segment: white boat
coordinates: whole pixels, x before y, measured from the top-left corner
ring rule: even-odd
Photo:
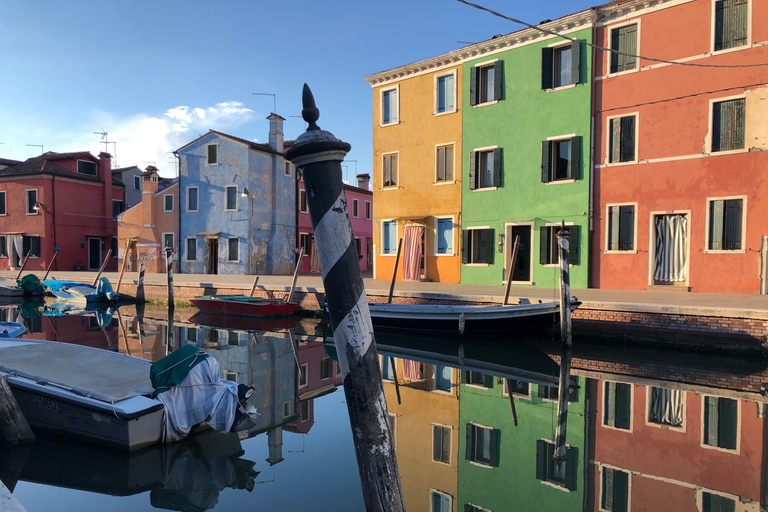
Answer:
[[[0,338],[17,338],[24,334],[27,330],[24,324],[16,322],[0,322]]]
[[[15,280],[3,278],[0,278],[0,297],[19,297],[23,296],[24,292],[22,288],[18,286]]]

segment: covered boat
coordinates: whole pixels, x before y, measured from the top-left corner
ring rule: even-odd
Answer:
[[[207,295],[195,297],[189,301],[203,312],[231,315],[252,316],[289,316],[295,313],[296,304],[279,299],[271,299],[255,297],[251,297],[244,295]]]
[[[16,281],[10,279],[0,279],[0,297],[22,297],[24,294],[24,290],[17,285]]]
[[[43,283],[49,292],[53,295],[61,299],[69,301],[82,303],[87,302],[112,302],[117,300],[119,296],[112,288],[108,278],[101,278],[96,286],[84,283],[68,281],[62,281],[53,279],[44,281]]]
[[[0,322],[0,338],[17,338],[28,331],[23,323],[15,322]]]

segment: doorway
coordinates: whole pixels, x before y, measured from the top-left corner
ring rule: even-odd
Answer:
[[[102,262],[102,242],[100,238],[92,238],[88,237],[88,270],[99,270],[101,266]]]
[[[218,274],[218,262],[219,242],[218,238],[210,238],[205,240],[205,252],[204,256],[205,260],[205,264],[204,273],[209,274]]]
[[[506,283],[508,267],[512,254],[515,238],[519,236],[521,245],[518,252],[517,262],[513,271],[512,278],[512,282],[518,284],[532,284],[531,251],[533,242],[532,237],[532,224],[507,224],[505,227],[505,237],[507,242],[505,245],[504,280]]]
[[[689,223],[687,214],[673,214],[652,215],[652,227],[654,246],[654,255],[652,261],[652,285],[676,285],[681,286],[688,281],[688,261]]]

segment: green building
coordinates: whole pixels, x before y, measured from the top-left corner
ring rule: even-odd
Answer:
[[[592,48],[585,43],[592,43],[592,10],[587,10],[545,23],[539,27],[568,37],[551,36],[534,29],[525,29],[462,49],[469,54],[463,59],[462,136],[463,140],[462,227],[462,283],[499,284],[505,282],[514,239],[519,235],[522,246],[513,275],[513,284],[553,287],[558,283],[559,261],[556,235],[562,221],[571,227],[571,286],[586,289],[588,281],[592,75]]]

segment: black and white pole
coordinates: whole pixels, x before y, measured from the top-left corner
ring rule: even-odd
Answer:
[[[173,253],[173,247],[166,247],[165,251],[166,253],[167,284],[168,292],[168,302],[169,314],[172,315],[175,307],[174,297],[173,282],[173,261],[172,257]]]
[[[367,511],[404,511],[404,503],[395,450],[390,429],[387,407],[368,305],[355,243],[351,228],[342,178],[341,163],[351,148],[349,144],[338,139],[331,133],[320,129],[316,123],[320,115],[309,87],[304,84],[302,117],[310,125],[286,154],[286,158],[301,168],[307,194],[307,199],[338,357],[341,369],[366,507]]]
[[[563,347],[563,351],[560,363],[560,371],[557,421],[555,443],[555,449],[553,454],[555,473],[555,477],[562,481],[565,480],[567,465],[566,436],[570,385],[571,363],[571,347]]]
[[[560,270],[560,324],[561,340],[564,347],[572,347],[572,341],[570,295],[569,266],[570,232],[563,222],[557,236],[558,238]]]
[[[140,265],[138,281],[137,285],[136,298],[137,303],[142,304],[145,302],[144,282],[145,272],[145,266],[142,262]]]

